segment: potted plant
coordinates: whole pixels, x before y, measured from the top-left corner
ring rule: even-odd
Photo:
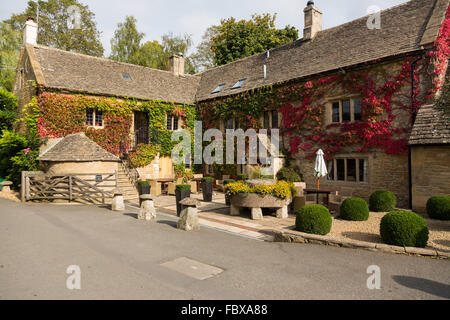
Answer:
[[[138,182],[138,189],[139,195],[148,194],[150,194],[150,190],[151,186],[150,187],[150,182],[146,180],[141,180],[139,181]]]
[[[177,216],[180,216],[181,210],[181,205],[179,202],[184,199],[190,197],[191,191],[191,186],[187,184],[178,184],[180,185],[176,185],[175,189],[176,201],[177,212]]]
[[[235,183],[236,181],[232,179],[228,179],[224,180],[224,188],[227,184],[231,183]],[[229,205],[227,206],[231,205],[231,203],[228,195],[227,194],[226,192],[225,195],[226,205]]]
[[[204,177],[202,180],[202,184],[203,200],[206,202],[212,202],[212,197],[213,183],[214,179],[211,177]]]

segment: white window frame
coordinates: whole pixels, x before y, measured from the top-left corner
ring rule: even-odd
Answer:
[[[105,121],[104,120],[103,111],[95,108],[87,108],[86,111],[86,115],[85,122],[86,126],[100,129],[104,128]],[[91,125],[87,123],[87,112],[88,110],[92,110],[92,125]],[[98,115],[99,112],[101,112],[101,117],[102,123],[101,125],[97,125],[96,122]]]

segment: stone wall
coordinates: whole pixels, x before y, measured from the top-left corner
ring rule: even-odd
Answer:
[[[440,195],[450,195],[450,145],[444,145],[428,146],[411,146],[412,168],[412,203],[414,211],[420,213],[426,213],[426,203],[431,196]]]
[[[48,174],[54,175],[57,174],[81,174],[90,173],[94,174],[99,173],[113,173],[117,170],[119,170],[119,162],[105,161],[94,161],[90,162],[47,162],[42,164],[44,171]]]

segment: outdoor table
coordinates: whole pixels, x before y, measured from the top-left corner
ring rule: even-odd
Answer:
[[[201,187],[202,179],[204,178],[194,178],[190,180],[196,182],[197,186],[197,192],[200,192],[201,191]]]
[[[327,206],[329,202],[329,196],[332,192],[331,190],[323,189],[318,190],[316,189],[304,189],[304,193],[305,191],[306,195],[311,194],[316,194],[316,204],[319,204],[319,194],[326,194],[327,198]]]
[[[167,194],[168,189],[168,185],[169,183],[174,181],[173,179],[169,178],[160,178],[155,180],[159,183],[161,183],[161,191],[163,194]]]

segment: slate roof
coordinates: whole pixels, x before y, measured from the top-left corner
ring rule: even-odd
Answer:
[[[63,161],[72,162],[101,161],[120,161],[120,159],[114,155],[103,149],[96,143],[91,140],[83,133],[75,133],[77,134],[72,134],[65,137],[41,154],[38,160],[42,161],[57,162]]]
[[[449,0],[413,0],[404,4],[385,10],[381,12],[381,30],[369,30],[367,26],[367,16],[318,33],[314,39],[309,41],[298,40],[289,44],[270,50],[270,57],[266,59],[266,52],[256,55],[201,73],[201,79],[196,99],[203,100],[232,94],[263,86],[313,75],[366,62],[420,50],[422,45],[433,43],[437,36],[441,25],[444,19]],[[240,90],[229,90],[237,81],[244,78],[248,78]],[[210,94],[221,83],[226,83],[224,90],[218,94]],[[267,67],[267,78],[264,80],[264,63]]]
[[[245,58],[195,75],[176,76],[170,72],[158,70],[60,50],[38,45],[34,46],[27,45],[27,50],[39,85],[43,87],[110,95],[188,103],[237,93],[272,84],[280,83],[380,59],[406,54],[422,50],[424,46],[434,43],[444,18],[450,0],[412,0],[406,3],[381,12],[381,29],[369,30],[367,26],[367,16],[318,33],[314,39],[306,41],[300,39],[289,44],[272,49],[268,59],[264,53]],[[240,79],[247,79],[239,89],[231,90],[232,86]],[[221,83],[227,84],[221,93],[210,94]],[[123,79],[122,73],[129,75],[131,80]],[[264,64],[267,68],[267,76],[264,80]]]
[[[74,90],[89,93],[157,100],[171,101],[183,103],[193,103],[198,83],[200,78],[193,75],[177,76],[170,72],[119,62],[113,60],[85,55],[39,45],[32,46],[28,45],[27,49],[33,50],[43,76],[44,87],[60,89]],[[130,79],[124,79],[122,74],[128,75]]]
[[[420,108],[409,140],[409,145],[445,144],[450,144],[450,119],[433,105],[425,105]]]

